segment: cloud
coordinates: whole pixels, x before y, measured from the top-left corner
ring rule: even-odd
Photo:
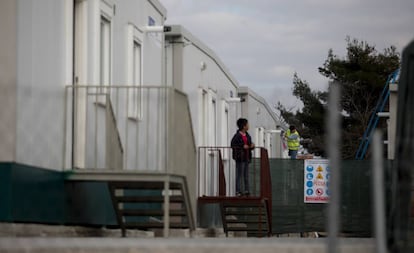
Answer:
[[[297,0],[293,1],[275,0],[215,0],[203,1],[181,0],[160,0],[168,10],[167,24],[181,24],[213,50],[227,66],[230,71],[242,85],[247,85],[272,103],[278,100],[284,101],[288,104],[294,104],[298,102],[291,94],[293,72],[297,71],[301,78],[307,80],[313,89],[325,89],[328,81],[318,73],[318,68],[325,62],[329,48],[333,49],[334,53],[341,56],[345,54],[346,46],[345,37],[348,35],[376,45],[378,50],[394,45],[400,50],[414,38],[412,26],[414,22],[414,0],[366,0],[362,1],[358,0],[335,1],[329,0]]]
[[[271,76],[284,78],[289,77],[291,78],[294,75],[292,74],[296,71],[293,68],[293,67],[285,65],[278,65],[271,67],[269,70]]]

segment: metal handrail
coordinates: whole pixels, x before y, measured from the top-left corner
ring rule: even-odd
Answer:
[[[218,150],[219,154],[219,196],[225,196],[226,194],[226,183],[224,169],[223,158],[222,160],[221,150]]]
[[[135,156],[135,162],[129,162],[130,166],[135,164],[134,169],[139,168],[141,171],[146,169],[166,172],[167,167],[166,154],[167,150],[162,150],[158,147],[163,147],[167,148],[167,145],[156,145],[157,149],[154,153],[161,152],[162,159],[150,159],[148,152],[144,154],[133,153],[129,147],[128,142],[135,143],[138,147],[138,132],[134,134],[134,138],[130,139],[129,122],[136,121],[136,124],[140,124],[141,128],[149,129],[150,122],[149,118],[158,125],[157,129],[159,132],[166,133],[166,126],[169,119],[168,114],[169,103],[173,100],[170,93],[177,90],[173,87],[154,85],[139,86],[125,85],[95,85],[82,84],[78,85],[65,85],[65,122],[64,126],[65,136],[65,143],[63,148],[64,156],[68,158],[68,150],[73,149],[75,144],[76,128],[77,114],[82,110],[84,121],[82,128],[87,128],[86,124],[97,124],[98,107],[106,107],[107,101],[110,105],[114,124],[116,124],[116,135],[122,147],[124,159],[124,166],[128,166],[128,160]],[[77,167],[74,163],[75,158],[73,156],[70,163],[67,159],[64,162],[64,167],[69,168]],[[137,106],[136,113],[138,117],[130,117],[130,107]],[[95,129],[89,133],[95,134],[95,142],[90,145],[98,147],[97,136],[97,125]],[[160,136],[156,141],[161,142],[165,139]],[[94,161],[94,167],[102,167]],[[98,154],[96,150],[94,153],[95,161]],[[120,134],[120,127],[126,128]],[[154,98],[162,102],[157,104]],[[155,116],[158,117],[157,121],[153,120]],[[149,163],[157,165],[155,166],[149,166]],[[154,108],[149,109],[152,105],[158,108]],[[138,167],[138,163],[145,164]],[[143,158],[138,161],[139,155]],[[146,112],[142,111],[146,108]]]
[[[185,207],[186,209],[191,230],[194,231],[196,226],[195,223],[194,217],[191,205],[191,201],[189,191],[187,182],[186,177],[180,175],[181,181],[182,179],[183,193],[185,196],[186,201],[184,201]],[[177,177],[179,176],[174,176]]]
[[[186,199],[185,206],[191,228],[195,229],[194,214],[196,199],[194,188],[196,179],[194,170],[196,155],[195,143],[187,95],[169,86],[95,85],[69,85],[65,87],[65,143],[63,151],[66,158],[68,149],[76,150],[75,137],[84,142],[83,150],[78,151],[84,156],[83,166],[78,166],[83,171],[87,168],[96,170],[110,172],[106,169],[118,169],[113,172],[122,175],[126,171],[133,171],[140,175],[152,173],[161,177],[171,175],[182,177],[183,193]],[[180,145],[185,148],[187,159],[181,159],[180,154],[176,148],[177,138],[183,138]],[[180,135],[176,136],[170,129],[184,129]],[[73,158],[71,166],[65,161],[67,168],[75,168]],[[102,121],[106,124],[104,129],[100,129]],[[106,142],[106,151],[102,146]]]
[[[254,195],[251,197],[261,199],[262,203],[264,203],[268,226],[269,226],[269,234],[273,233],[272,232],[272,186],[268,153],[266,149],[262,147],[256,147],[259,151],[260,168],[259,174],[260,178],[259,182],[259,190],[258,195]],[[226,180],[224,168],[225,168],[222,151],[228,149],[232,150],[237,149],[242,149],[237,147],[211,146],[203,146],[199,148],[199,156],[198,181],[200,187],[201,177],[201,170],[202,150],[205,150],[204,154],[209,153],[210,156],[214,156],[217,152],[217,170],[218,178],[211,178],[218,181],[218,192],[212,196],[205,196],[208,197],[216,197],[222,199],[228,197],[232,197],[231,194],[226,193],[226,183],[233,179]],[[257,194],[256,187],[256,170],[253,174],[254,176],[253,180],[254,184],[253,189],[253,194]],[[255,171],[256,169],[256,161],[253,157],[253,165]],[[214,187],[214,181],[209,184]],[[227,158],[230,160],[230,151]],[[202,182],[205,184],[208,182]],[[206,177],[204,180],[207,181]],[[200,192],[198,195],[201,196]],[[229,164],[230,167],[230,161]]]
[[[386,103],[390,95],[389,85],[396,82],[399,75],[400,70],[398,69],[391,73],[388,77],[379,99],[375,108],[371,115],[366,129],[361,140],[357,151],[354,159],[360,160],[364,158],[371,141],[373,133],[377,125],[379,120],[378,113],[383,111]]]
[[[230,183],[232,179],[226,179],[225,174],[225,168],[227,168],[229,175],[235,166],[231,158],[231,151],[238,148],[234,147],[222,146],[200,146],[198,149],[198,181],[199,191],[198,196],[228,196],[232,195],[231,192],[226,192],[227,183]],[[268,198],[271,202],[271,181],[269,161],[267,151],[264,147],[256,147],[255,150],[259,150],[258,157],[253,157],[252,160],[253,173],[254,177],[251,181],[253,182],[252,193],[254,194],[258,193],[258,196]],[[257,189],[256,182],[256,176],[257,174],[256,170],[259,162],[259,170],[260,181],[259,189]],[[210,159],[214,159],[214,156],[217,156],[217,161],[208,161],[207,153],[210,157]],[[211,188],[202,189],[200,193],[200,188],[207,185]],[[227,158],[224,158],[223,151],[227,151]],[[214,193],[215,185],[217,185],[217,191]],[[203,175],[204,177],[203,182],[201,179]],[[210,184],[206,181],[211,181]]]
[[[106,118],[107,132],[109,132],[109,139],[107,136],[107,147],[109,156],[106,159],[106,163],[110,169],[118,169],[123,168],[123,159],[124,149],[122,145],[121,138],[117,125],[117,121],[114,113],[112,103],[108,94],[106,97]],[[110,131],[107,130],[109,126]],[[116,134],[110,134],[114,132]],[[114,146],[114,142],[116,142],[115,144]]]
[[[226,168],[230,178],[236,163],[231,158],[231,151],[238,148],[234,147],[222,146],[200,146],[198,149],[198,173],[197,182],[199,187],[198,190],[198,196],[218,196],[216,195],[225,196],[229,196],[231,189],[227,194],[224,188],[227,187],[226,181],[231,186],[236,180],[227,180],[219,177],[221,172],[220,167],[222,168],[222,175],[225,175]],[[253,187],[250,187],[253,193],[257,193],[256,180],[256,172],[258,163],[257,159],[252,159],[251,166],[254,170]],[[255,153],[252,158],[260,158],[260,152],[256,152],[258,157],[254,157]],[[204,173],[204,181],[201,181],[201,174]],[[260,150],[261,147],[255,147],[254,150]],[[211,181],[211,184],[205,181]],[[220,184],[222,188],[220,190]],[[202,190],[201,188],[206,188]]]

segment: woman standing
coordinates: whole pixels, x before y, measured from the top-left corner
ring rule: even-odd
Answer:
[[[246,196],[250,195],[249,186],[249,176],[248,167],[250,162],[252,158],[252,149],[254,149],[254,145],[251,140],[251,137],[248,132],[249,128],[248,120],[244,118],[239,118],[237,122],[238,129],[231,141],[231,145],[233,152],[233,158],[236,163],[236,195],[239,196],[245,195]]]

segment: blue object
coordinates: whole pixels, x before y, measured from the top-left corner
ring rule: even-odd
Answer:
[[[399,76],[400,69],[398,69],[391,74],[390,74],[384,87],[379,100],[377,104],[375,109],[371,115],[368,125],[361,140],[357,151],[355,157],[356,160],[362,160],[365,156],[372,138],[373,133],[376,128],[378,124],[379,119],[378,112],[382,112],[387,102],[390,95],[389,85],[392,83],[396,83]]]

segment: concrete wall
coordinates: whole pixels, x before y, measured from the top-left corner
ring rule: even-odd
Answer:
[[[17,36],[17,20],[16,16],[17,10],[17,2],[13,0],[5,0],[0,2],[0,29],[1,33],[0,46],[0,141],[0,161],[14,161],[16,156],[15,150],[16,148],[16,90],[17,68],[17,50],[16,46]]]
[[[172,99],[169,105],[169,121],[168,125],[171,126],[167,129],[168,143],[168,155],[169,159],[167,171],[170,173],[185,176],[187,181],[188,191],[193,212],[193,217],[196,217],[197,189],[197,179],[196,174],[197,158],[197,154],[193,129],[189,105],[187,95],[176,90],[172,94]]]

